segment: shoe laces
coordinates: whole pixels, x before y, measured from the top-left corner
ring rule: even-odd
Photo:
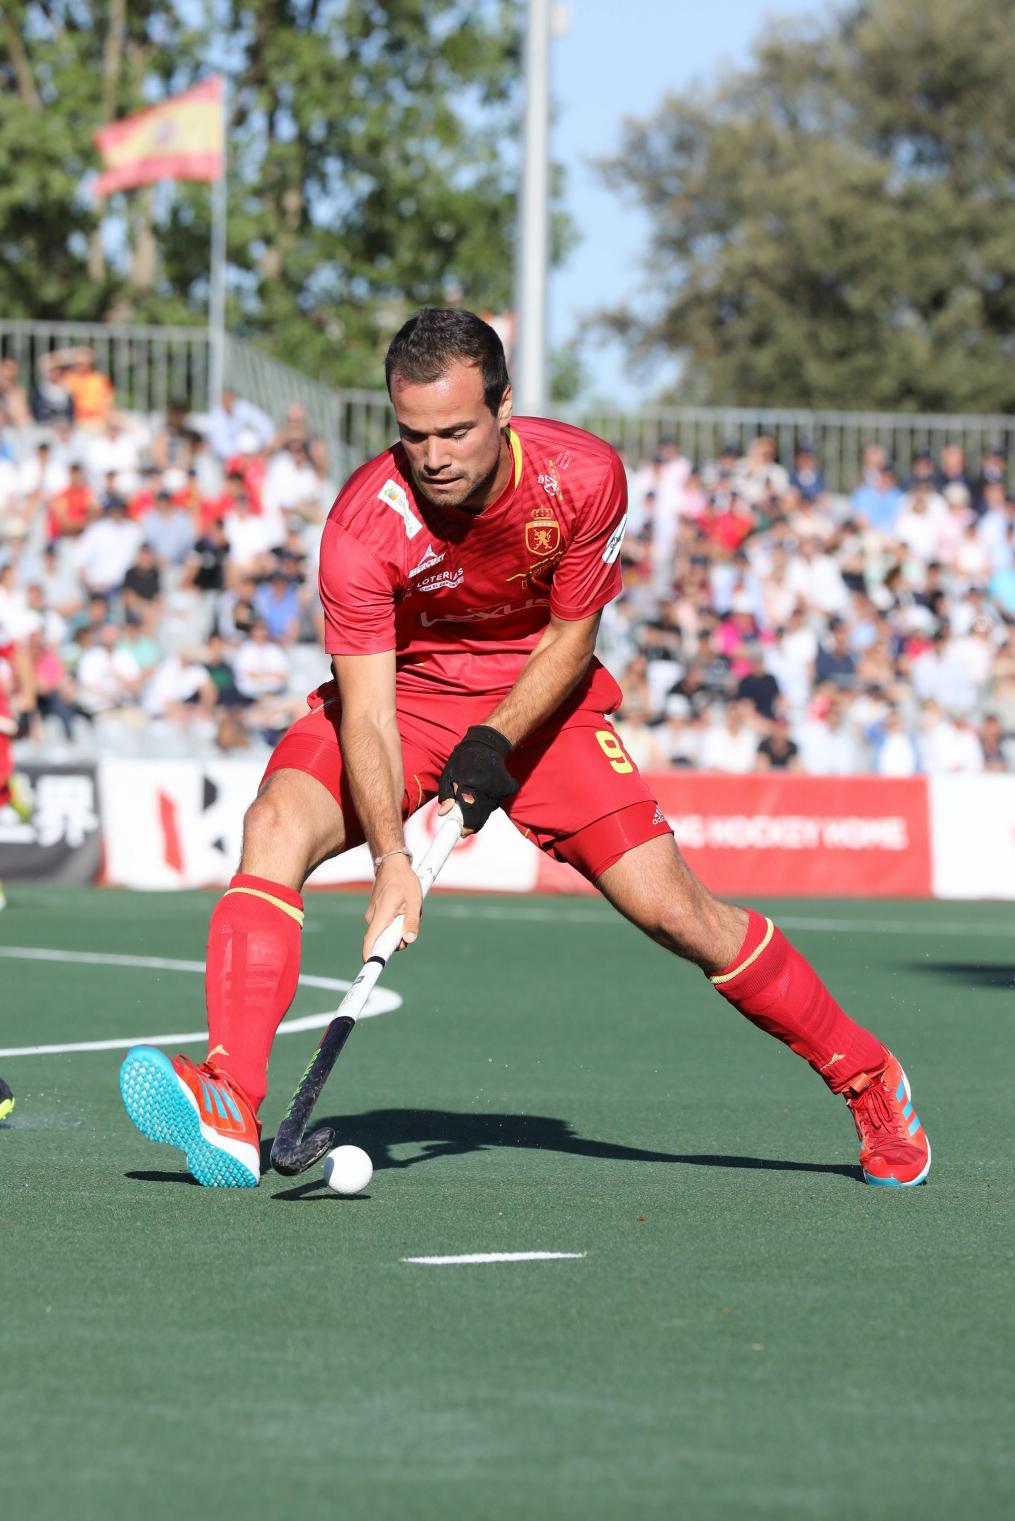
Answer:
[[[850,1103],[858,1136],[861,1142],[862,1156],[879,1154],[888,1161],[901,1162],[912,1156],[913,1143],[907,1133],[902,1115],[879,1075],[869,1078],[867,1085]]]
[[[852,1103],[853,1112],[865,1131],[874,1134],[881,1132],[897,1133],[899,1129],[899,1117],[881,1080],[877,1077],[871,1079],[866,1088]]]

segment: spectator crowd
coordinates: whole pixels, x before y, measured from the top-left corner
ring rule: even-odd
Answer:
[[[641,767],[884,775],[1015,770],[1015,510],[1004,452],[993,447],[970,469],[958,443],[918,456],[901,479],[880,444],[869,444],[852,493],[826,490],[821,461],[809,446],[782,462],[770,437],[758,435],[745,451],[727,446],[715,460],[693,462],[666,440],[649,460],[627,460],[630,511],[623,553],[625,591],[604,613],[599,651],[625,691],[617,728]],[[208,755],[268,747],[305,706],[305,693],[328,675],[315,573],[320,532],[337,483],[299,405],[288,406],[281,426],[231,391],[209,415],[189,415],[182,402],[155,419],[119,411],[113,387],[87,348],[46,354],[27,391],[13,359],[0,360],[0,706],[15,715],[18,754]]]
[[[228,390],[211,414],[191,417],[182,402],[155,419],[118,411],[114,389],[87,348],[46,354],[28,394],[12,359],[0,361],[0,698],[17,718],[17,758],[41,754],[211,755],[239,749],[266,749],[305,707],[305,693],[328,675],[315,567],[321,528],[335,491],[324,452],[297,403],[287,407],[282,426]]]
[[[667,440],[649,461],[628,461],[630,519],[623,547],[625,593],[603,615],[601,653],[625,691],[617,725],[632,756],[646,769],[685,767],[739,773],[777,769],[836,775],[873,773],[885,776],[1015,770],[1015,511],[1003,449],[989,446],[972,472],[959,443],[947,443],[937,459],[920,452],[901,480],[881,444],[864,449],[860,476],[850,494],[826,490],[820,458],[804,443],[791,461],[779,461],[773,438],[759,434],[743,453],[731,444],[710,462],[692,462]]]

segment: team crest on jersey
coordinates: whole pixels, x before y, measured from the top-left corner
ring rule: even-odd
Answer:
[[[559,548],[561,537],[561,528],[549,506],[539,506],[534,509],[532,517],[526,524],[525,535],[526,550],[532,555],[544,559],[553,556]]]

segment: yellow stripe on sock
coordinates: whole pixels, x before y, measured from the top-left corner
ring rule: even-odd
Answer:
[[[223,896],[227,896],[235,893],[246,894],[270,903],[294,920],[302,928],[304,920],[303,912],[277,897],[265,892],[244,886],[229,888]]]
[[[738,966],[729,972],[712,976],[709,979],[712,984],[717,986],[725,983],[737,977],[750,966],[761,954],[769,943],[774,932],[774,924],[770,919],[766,918],[767,929],[762,941],[748,957]]]

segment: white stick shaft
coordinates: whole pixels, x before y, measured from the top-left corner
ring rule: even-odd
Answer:
[[[404,925],[404,915],[398,915],[378,936],[372,947],[370,956],[343,999],[336,1013],[354,1020],[358,1019],[384,967],[401,942]],[[462,834],[463,822],[460,811],[456,806],[445,816],[438,832],[415,871],[421,885],[422,895],[425,898]]]

